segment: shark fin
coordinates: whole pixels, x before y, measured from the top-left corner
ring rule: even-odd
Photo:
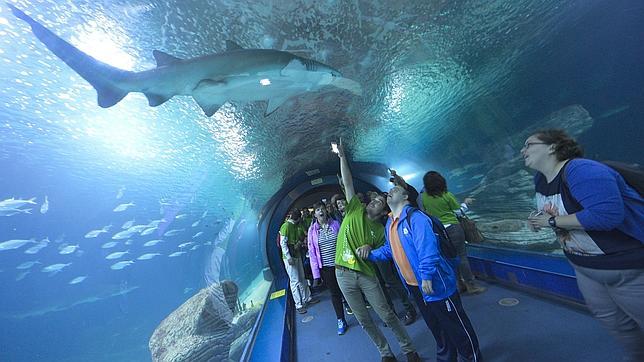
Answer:
[[[206,98],[192,95],[194,96],[193,97],[197,103],[202,109],[207,117],[211,117],[222,105],[223,104],[216,103]]]
[[[281,75],[286,76],[287,76],[292,72],[306,71],[307,70],[306,66],[303,62],[298,59],[293,58],[281,71]]]
[[[144,93],[148,100],[149,105],[153,107],[159,106],[169,100],[172,96],[168,96],[150,93]]]
[[[111,107],[117,103],[125,97],[129,93],[127,92],[115,87],[96,84],[92,84],[97,91],[98,99],[98,103],[100,107],[105,108]]]
[[[270,98],[268,101],[267,107],[264,113],[264,116],[267,117],[277,110],[282,104],[288,100],[288,98],[286,97],[277,97],[273,98]]]
[[[183,60],[179,58],[158,50],[154,50],[153,55],[156,61],[158,67],[169,65]]]
[[[226,40],[226,51],[231,51],[242,50],[243,48],[238,44],[232,41],[228,40]]]

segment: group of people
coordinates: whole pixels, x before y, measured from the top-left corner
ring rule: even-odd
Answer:
[[[460,205],[454,195],[448,191],[445,179],[438,172],[430,171],[423,178],[424,190],[421,195],[392,170],[393,187],[386,193],[371,192],[366,195],[356,193],[348,160],[341,142],[337,147],[344,195],[336,195],[326,204],[321,202],[313,205],[314,215],[309,219],[298,210],[292,210],[280,231],[280,244],[297,311],[306,314],[306,306],[317,302],[305,281],[301,253],[308,248],[313,287],[323,280],[329,291],[338,322],[338,334],[343,335],[348,327],[344,312],[353,313],[378,350],[383,361],[396,361],[387,340],[368,312],[371,307],[395,335],[408,361],[420,361],[419,356],[404,326],[413,323],[417,315],[412,299],[436,341],[438,361],[482,361],[477,335],[459,299],[462,293],[478,294],[486,290],[475,281],[467,259],[465,235],[458,220],[475,200],[467,197]],[[583,158],[577,143],[560,130],[546,130],[530,136],[521,151],[527,166],[538,171],[535,177],[538,212],[530,216],[528,223],[532,228],[550,227],[554,229],[577,273],[578,284],[592,313],[614,333],[626,348],[626,357],[636,361],[643,360],[644,292],[644,203],[637,191],[626,183],[619,173],[600,163]],[[440,235],[433,224],[442,224],[446,235],[457,251],[458,257],[449,257],[442,251]],[[389,294],[397,294],[405,309],[402,319],[396,316]]]

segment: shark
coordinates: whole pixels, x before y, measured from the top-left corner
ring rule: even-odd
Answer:
[[[21,10],[11,4],[7,4],[15,16],[30,25],[33,33],[45,46],[79,75],[92,85],[96,91],[98,105],[103,108],[113,107],[130,92],[141,92],[147,98],[149,106],[155,107],[163,104],[174,96],[191,96],[209,118],[226,102],[239,102],[268,101],[264,116],[269,116],[290,98],[309,92],[317,91],[328,86],[346,90],[356,95],[362,95],[361,85],[356,81],[343,77],[341,72],[328,65],[284,51],[269,49],[251,49],[243,48],[233,41],[227,40],[224,52],[187,59],[183,59],[158,50],[153,51],[157,68],[139,72],[123,70],[100,61],[83,52],[58,36]]]

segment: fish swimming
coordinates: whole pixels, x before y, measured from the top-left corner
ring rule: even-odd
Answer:
[[[110,266],[111,269],[115,270],[119,270],[124,268],[134,263],[134,261],[120,261]]]
[[[45,196],[45,199],[40,209],[40,213],[43,214],[47,213],[49,209],[49,203],[48,198],[49,197]]]
[[[134,225],[135,219],[131,219],[133,220],[130,220],[124,223],[121,228],[124,229],[128,229]]]
[[[18,209],[10,208],[8,209],[0,209],[0,216],[13,216],[19,214],[31,214],[31,208],[27,209]]]
[[[67,264],[60,263],[56,263],[58,264],[53,264],[45,267],[40,271],[45,272],[53,274],[52,275],[59,272],[66,267],[72,264],[70,263],[65,263]]]
[[[30,204],[34,205],[36,204],[35,199],[36,201],[36,198],[32,198],[27,200],[11,198],[1,201],[0,202],[0,209],[17,209],[25,205]]]
[[[109,225],[102,228],[103,229],[93,230],[91,231],[84,235],[86,236],[83,237],[88,238],[95,238],[99,236],[100,234],[108,232],[112,225]]]
[[[35,246],[31,247],[26,250],[25,251],[26,254],[35,254],[39,252],[42,249],[47,246],[49,242],[50,242],[48,238],[46,238],[36,244]]]
[[[117,193],[116,198],[117,199],[121,199],[123,197],[124,193],[124,192],[126,189],[125,187],[121,187],[121,189],[120,187]]]
[[[131,207],[135,206],[135,204],[131,202],[130,203],[122,204],[119,205],[112,210],[115,212],[121,212],[126,210]]]
[[[178,235],[179,234],[185,230],[183,229],[174,229],[167,231],[163,236],[169,237]]]
[[[86,279],[88,277],[86,276],[80,276],[71,280],[68,284],[72,285],[80,283]]]
[[[10,250],[17,249],[29,243],[35,243],[34,239],[27,240],[21,239],[13,239],[15,240],[10,240],[0,243],[0,251]]]
[[[198,220],[194,222],[191,226],[194,227],[198,226],[201,220]]]
[[[203,235],[203,232],[199,232],[197,233],[192,237],[193,239],[197,238],[202,235]]]
[[[160,253],[146,253],[148,254],[144,254],[138,257],[137,260],[147,260],[151,259],[156,256],[161,255]]]
[[[182,251],[180,252],[175,252],[171,254],[167,255],[170,257],[177,257],[181,255],[185,254],[187,253]]]
[[[227,42],[227,50],[221,53],[203,56],[190,59],[181,59],[157,50],[152,53],[158,66],[154,69],[138,72],[121,70],[93,58],[59,37],[22,11],[12,5],[8,4],[14,15],[29,24],[35,36],[50,50],[96,89],[98,96],[98,106],[105,108],[115,105],[131,92],[141,92],[147,97],[149,105],[153,107],[159,106],[176,95],[192,96],[209,118],[227,101],[245,102],[267,100],[268,104],[264,114],[268,116],[288,99],[297,95],[318,90],[328,85],[347,90],[359,95],[362,91],[359,83],[344,77],[339,71],[320,62],[298,56],[288,52],[268,49],[245,49],[232,42]]]
[[[128,239],[135,234],[137,234],[141,231],[135,230],[137,229],[134,230],[131,228],[126,230],[116,233],[118,234],[113,235],[112,238],[113,240],[117,240]]]
[[[79,247],[79,245],[68,245],[59,249],[59,254],[64,255],[71,254],[75,252]]]
[[[191,241],[192,242],[186,242],[178,245],[178,247],[182,249],[194,244],[195,244],[195,243]]]
[[[184,219],[189,215],[186,214],[178,214],[180,215],[176,215],[175,218],[175,219],[179,220]]]
[[[115,246],[119,243],[117,242],[107,242],[102,245],[101,244],[101,248],[105,249],[114,247]]]
[[[162,240],[153,240],[149,241],[143,244],[143,246],[147,247],[156,245],[157,244],[160,242],[164,241]]]
[[[126,251],[122,252],[116,252],[112,253],[105,257],[105,259],[111,260],[113,259],[117,259],[123,256],[124,255],[129,253],[129,251]]]
[[[156,228],[158,227],[150,227],[150,228],[143,230],[140,235],[143,236],[145,236],[151,234],[158,229]]]
[[[27,261],[29,262],[24,262],[15,268],[21,270],[27,269],[29,269],[33,266],[37,264],[42,264],[38,261]]]

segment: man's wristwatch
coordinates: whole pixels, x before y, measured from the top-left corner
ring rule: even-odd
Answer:
[[[557,228],[556,219],[555,221],[555,216],[553,216],[548,219],[548,224],[553,228]]]

